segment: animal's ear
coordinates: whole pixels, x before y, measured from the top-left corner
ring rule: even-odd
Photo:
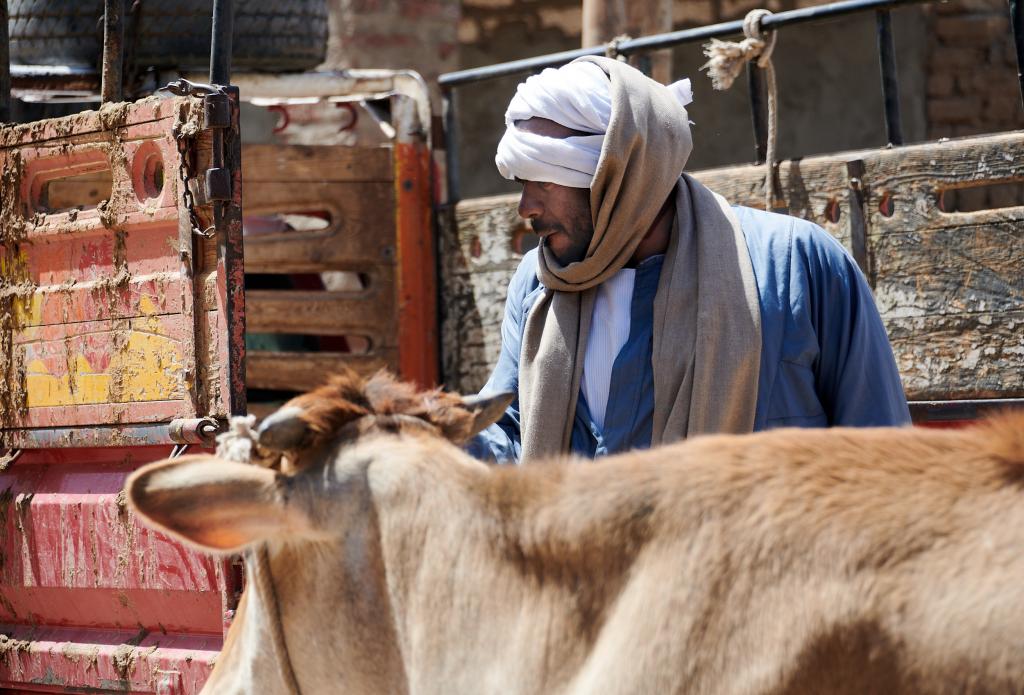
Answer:
[[[257,432],[259,446],[276,453],[300,450],[310,438],[312,434],[310,426],[302,416],[304,412],[302,408],[292,405],[285,405],[265,418],[258,427]]]
[[[507,409],[514,399],[516,394],[512,392],[504,392],[500,393],[462,397],[462,405],[473,414],[473,419],[467,439],[475,435],[498,420]]]
[[[259,541],[309,528],[307,517],[287,501],[288,479],[271,470],[253,465],[229,462],[207,455],[194,455],[158,462],[142,467],[128,478],[125,488],[131,507],[147,524],[207,551],[232,552]]]

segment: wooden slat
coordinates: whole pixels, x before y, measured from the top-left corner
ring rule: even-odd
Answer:
[[[802,160],[787,160],[779,164],[780,194],[787,207],[787,214],[811,221],[821,226],[848,247],[850,238],[849,184],[845,158],[858,159],[861,153],[849,153],[842,158],[837,156],[815,157]],[[764,209],[765,166],[744,165],[694,172],[693,176],[706,186],[724,197],[732,204]],[[840,215],[838,221],[832,222],[825,215],[826,208],[834,201],[839,205]]]
[[[394,190],[389,184],[371,183],[298,184],[294,183],[246,183],[244,190],[246,215],[253,215],[326,210],[331,216],[331,223],[327,229],[307,232],[294,231],[262,235],[250,235],[245,238],[245,262],[247,272],[316,272],[324,270],[361,270],[365,265],[395,262],[395,225]]]
[[[909,400],[932,400],[982,398],[1024,398],[1024,380],[1021,365],[1024,360],[1024,309],[1012,312],[937,316],[933,315],[908,318],[886,318],[885,322]]]
[[[1024,180],[1024,132],[961,139],[889,150],[880,150],[865,158],[865,179],[870,183],[867,205],[872,233],[880,234],[903,231],[916,231],[926,228],[1002,223],[1024,224],[1024,207],[1018,207],[949,214],[941,212],[937,204],[937,192],[943,189],[971,187],[985,184]],[[879,203],[884,195],[892,196],[893,214],[887,217],[880,212]]]
[[[397,349],[386,349],[366,355],[331,352],[310,353],[267,351],[250,351],[247,355],[247,387],[252,388],[303,391],[312,389],[324,383],[328,376],[342,371],[347,368],[364,375],[371,374],[381,368],[397,369]]]
[[[392,181],[394,177],[391,147],[371,148],[357,147],[262,144],[249,144],[242,147],[242,174],[245,185],[257,182],[343,182]]]
[[[271,237],[248,237],[244,242],[246,271],[253,273],[310,273],[334,270],[345,270],[363,272],[370,267],[394,265],[395,245],[394,237],[368,228],[360,231],[293,235],[275,235]]]
[[[918,231],[872,235],[869,246],[876,280],[874,290],[876,301],[883,316],[902,317],[930,315],[988,314],[1018,310],[1024,307],[1024,225],[1006,224],[922,229]],[[977,324],[976,339],[983,340],[986,327]]]
[[[338,218],[351,229],[366,226],[379,227],[383,220],[392,217],[394,213],[394,192],[391,187],[377,182],[256,182],[246,182],[243,194],[243,204],[246,214],[267,214],[308,210],[335,210],[345,213]]]
[[[288,333],[319,335],[344,335],[349,334],[369,336],[375,348],[380,347],[383,341],[389,342],[393,340],[395,325],[395,303],[394,294],[378,290],[361,293],[285,290],[254,290],[246,293],[247,330],[253,332]]]

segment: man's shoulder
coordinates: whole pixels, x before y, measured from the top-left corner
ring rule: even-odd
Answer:
[[[515,296],[521,299],[525,297],[541,286],[538,276],[538,249],[534,248],[524,254],[509,283],[508,294],[511,297]]]
[[[813,222],[798,217],[741,206],[732,207],[739,221],[750,248],[757,247],[768,249],[787,248],[790,252],[825,257],[835,260],[845,260],[848,253],[844,246],[826,230]]]

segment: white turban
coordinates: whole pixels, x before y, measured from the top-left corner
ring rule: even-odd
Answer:
[[[506,132],[499,143],[495,160],[499,172],[504,178],[548,182],[576,188],[589,188],[595,174],[612,112],[611,91],[608,75],[593,62],[575,61],[557,69],[548,68],[520,83],[505,115]],[[549,119],[567,128],[592,134],[559,138],[539,135],[516,128],[515,122],[535,117]],[[690,80],[684,79],[668,86],[680,104],[680,119],[688,123],[685,106],[693,101]]]

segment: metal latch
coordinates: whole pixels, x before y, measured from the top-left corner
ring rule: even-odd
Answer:
[[[210,417],[202,418],[180,418],[171,421],[169,425],[169,437],[178,444],[196,444],[210,446],[214,445],[216,435],[223,430],[222,425],[217,419]]]
[[[224,88],[218,85],[193,82],[182,78],[169,83],[161,89],[179,96],[201,97],[203,101],[203,128],[214,132],[211,167],[205,171],[205,198],[203,203],[218,201],[230,201],[232,197],[232,179],[230,170],[224,167],[223,136],[222,131],[232,125],[232,103]]]

